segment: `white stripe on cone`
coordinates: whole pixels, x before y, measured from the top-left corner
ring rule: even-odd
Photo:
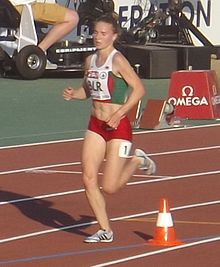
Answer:
[[[157,223],[155,224],[159,227],[171,227],[173,226],[173,222],[172,218],[171,213],[159,213],[157,219]]]

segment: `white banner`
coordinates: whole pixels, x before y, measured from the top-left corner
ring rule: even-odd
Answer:
[[[214,45],[220,45],[220,31],[219,24],[220,4],[220,0],[183,0],[183,12],[193,23],[202,34]],[[128,1],[120,0],[115,0],[115,10],[119,15],[119,19],[122,27],[129,28],[135,23],[137,23],[148,14],[149,7],[151,2],[155,4],[156,3],[158,7],[165,11],[168,6],[168,0],[126,0]],[[202,46],[201,42],[197,38],[197,37],[191,34],[193,41],[196,46]]]
[[[220,45],[220,30],[219,26],[220,4],[220,0],[183,0],[183,11],[189,20],[190,19],[200,32],[214,45]],[[165,11],[168,7],[168,0],[114,0],[115,4],[115,11],[119,14],[119,18],[121,26],[125,28],[130,28],[133,24],[138,23],[142,19],[147,16],[151,3],[156,4],[158,8],[159,8]],[[79,3],[87,0],[70,0],[70,8],[78,7]],[[191,34],[193,41],[196,46],[200,46],[202,45],[196,37]],[[57,0],[57,2],[65,5],[69,0]],[[75,31],[70,35],[74,35],[77,33]]]

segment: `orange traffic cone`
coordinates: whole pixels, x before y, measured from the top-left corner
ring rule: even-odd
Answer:
[[[173,225],[172,217],[169,208],[168,200],[164,198],[163,197],[160,201],[160,208],[157,220],[155,232],[155,237],[152,239],[147,241],[151,244],[153,245],[164,246],[174,246],[182,244],[182,242],[176,239],[175,231]]]

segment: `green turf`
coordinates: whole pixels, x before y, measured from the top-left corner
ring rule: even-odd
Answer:
[[[68,102],[63,100],[62,95],[62,90],[68,85],[78,86],[80,80],[48,79],[41,79],[34,81],[25,81],[19,80],[1,79],[0,100],[1,111],[0,116],[0,123],[1,127],[0,136],[0,146],[33,142],[62,139],[82,136],[82,135],[87,124],[87,119],[90,107],[90,101],[75,101]]]
[[[69,85],[75,87],[79,86],[81,79],[59,78],[60,79],[50,78],[44,78],[32,81],[28,81],[12,79],[0,78],[0,105],[1,109],[0,116],[0,147],[4,146],[58,140],[82,137],[87,126],[91,104],[91,100],[79,101],[64,101],[62,97],[63,88]],[[146,90],[146,94],[144,98],[144,104],[149,98],[158,99],[166,99],[168,90],[169,83],[169,79],[153,79],[149,80],[143,80]]]

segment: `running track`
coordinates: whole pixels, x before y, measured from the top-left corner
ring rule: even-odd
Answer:
[[[136,133],[134,137],[135,147],[140,147],[146,150],[157,163],[157,171],[155,176],[148,177],[139,171],[135,174],[124,189],[114,195],[107,196],[108,209],[115,235],[115,242],[108,244],[83,244],[83,239],[97,230],[96,222],[88,206],[81,181],[81,172],[80,155],[82,139],[68,140],[61,141],[0,148],[0,266],[25,267],[33,266],[42,267],[46,266],[55,267],[119,266],[183,267],[215,267],[220,266],[219,250],[220,246],[220,140],[220,125],[205,126]],[[172,216],[177,237],[184,244],[174,247],[151,246],[146,240],[153,237],[158,213],[159,203],[161,197],[166,197],[169,201]],[[103,174],[100,169],[100,179]]]

